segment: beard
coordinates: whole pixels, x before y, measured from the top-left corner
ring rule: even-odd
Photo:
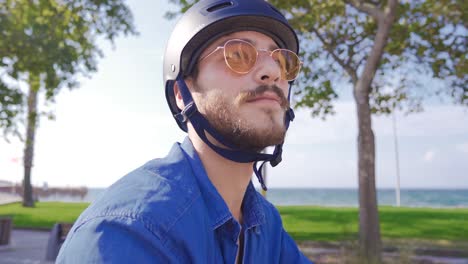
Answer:
[[[286,131],[284,120],[286,112],[289,108],[289,103],[281,89],[276,86],[260,86],[252,91],[242,92],[233,100],[225,96],[220,92],[215,92],[208,95],[201,88],[201,97],[203,98],[200,102],[199,108],[212,127],[226,139],[239,149],[243,150],[259,152],[269,146],[281,144],[284,142]],[[282,117],[281,118],[282,122],[278,122],[277,111],[270,109],[263,109],[267,118],[265,122],[271,123],[261,128],[255,127],[254,123],[250,120],[241,117],[238,110],[244,103],[268,91],[274,92],[281,100]]]

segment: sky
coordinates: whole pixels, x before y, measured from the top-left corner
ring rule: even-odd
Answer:
[[[89,78],[80,78],[81,85],[79,89],[61,91],[54,104],[47,108],[55,111],[56,121],[41,119],[37,133],[34,164],[32,175],[33,184],[41,186],[46,182],[50,186],[73,186],[106,187],[149,160],[165,156],[174,143],[183,141],[185,134],[178,128],[169,111],[164,94],[162,75],[162,58],[167,40],[175,21],[164,20],[163,15],[168,9],[167,1],[151,1],[133,0],[128,2],[134,14],[139,37],[117,38],[114,48],[106,42],[100,42],[105,55],[99,62],[99,70]],[[325,120],[313,119],[307,109],[296,110],[296,118],[289,129],[283,153],[283,162],[274,168],[268,167],[268,187],[315,188],[357,188],[357,131],[356,108],[350,96],[345,96],[335,104],[337,114]],[[468,109],[453,105],[433,104],[425,106],[425,112],[406,116],[400,113],[395,113],[399,153],[401,188],[468,188]],[[376,141],[376,182],[378,188],[394,188],[396,184],[395,152],[392,118],[383,116],[372,118]],[[23,144],[12,137],[10,144],[0,138],[0,180],[20,182],[23,176],[22,161]]]

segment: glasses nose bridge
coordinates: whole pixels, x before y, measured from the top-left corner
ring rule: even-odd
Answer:
[[[259,57],[261,51],[262,52],[267,53],[268,56],[272,57],[272,55],[274,51],[266,49],[263,48],[259,49],[256,48],[257,53],[257,57]]]
[[[264,77],[268,76],[270,81],[271,80],[277,80],[282,79],[282,70],[280,66],[275,62],[275,58],[273,57],[273,53],[277,50],[272,50],[264,48],[255,48],[257,54],[256,63],[257,65],[261,64],[262,71],[263,73],[261,77],[263,83],[265,81]],[[263,56],[259,55],[262,53],[266,53],[267,56]]]
[[[267,54],[269,58],[271,58],[274,62],[275,60],[274,56],[273,58],[273,53],[279,49],[272,50],[266,49],[265,48],[259,49],[256,48],[257,54],[256,63],[257,63],[262,59],[258,59],[260,58],[260,53],[262,52]],[[279,67],[280,69],[281,71],[281,67]],[[275,65],[277,65],[276,63]]]

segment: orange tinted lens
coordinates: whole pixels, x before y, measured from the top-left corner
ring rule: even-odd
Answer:
[[[273,51],[271,55],[273,58],[278,64],[281,70],[281,78],[284,80],[289,80],[287,81],[293,80],[296,78],[300,70],[300,61],[297,55],[293,52],[289,50],[283,49],[278,49]]]
[[[227,65],[234,71],[238,73],[248,73],[252,69],[256,62],[257,56],[257,52],[255,48],[249,43],[237,40],[231,40],[233,41],[228,41],[225,45],[224,49],[224,53]]]

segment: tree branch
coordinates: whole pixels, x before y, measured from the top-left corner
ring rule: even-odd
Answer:
[[[346,63],[340,58],[335,54],[332,48],[332,45],[328,43],[318,31],[315,27],[310,28],[313,29],[310,31],[314,32],[323,44],[328,53],[332,56],[337,63],[351,76],[353,83],[356,83],[358,79],[357,74],[354,70],[349,64],[350,63]]]
[[[378,20],[378,27],[374,42],[374,45],[370,53],[367,61],[361,76],[356,87],[356,91],[363,97],[359,99],[364,101],[365,97],[362,95],[368,95],[370,91],[371,84],[373,80],[386,45],[389,33],[393,24],[395,20],[398,1],[396,0],[388,0],[387,6],[385,8],[384,14],[382,18]]]
[[[384,15],[381,10],[374,5],[367,3],[362,2],[364,1],[356,0],[346,0],[348,1],[344,1],[349,4],[359,11],[369,14],[371,16],[377,21],[383,17]]]
[[[357,52],[353,49],[367,39],[368,35],[366,34],[360,39],[349,45],[348,52],[348,59],[346,62],[347,65],[351,65],[354,55],[358,54],[363,50],[369,46],[367,45],[366,44],[363,48],[359,48]],[[359,62],[355,68],[357,69],[359,65]]]
[[[362,63],[363,63],[366,58],[366,56],[364,56],[357,62],[356,67],[357,70]]]

